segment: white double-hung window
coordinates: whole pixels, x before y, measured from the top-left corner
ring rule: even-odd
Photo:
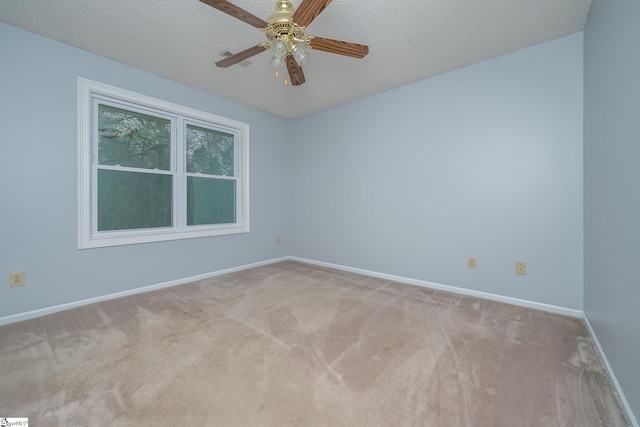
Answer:
[[[246,124],[84,79],[78,78],[78,138],[79,248],[88,248],[249,232],[249,128]]]

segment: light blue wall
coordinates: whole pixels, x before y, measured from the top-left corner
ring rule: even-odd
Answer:
[[[585,40],[584,135],[585,178],[584,207],[585,312],[605,352],[611,366],[635,415],[640,415],[640,283],[636,270],[640,256],[640,112],[640,5],[637,0],[593,0],[584,35]]]
[[[274,116],[225,100],[4,24],[0,23],[0,198],[0,270],[3,278],[0,282],[0,317],[197,275],[286,255],[288,199],[285,189],[287,153],[279,131],[287,122]],[[251,124],[251,233],[247,234],[85,250],[77,250],[76,84],[79,76]],[[26,286],[12,289],[8,285],[8,273],[18,270],[26,271]],[[282,237],[282,245],[275,245],[276,236]]]
[[[637,225],[639,166],[640,56],[638,52],[640,4],[634,0],[594,0],[585,33],[584,80],[584,246],[583,241],[583,34],[570,36],[292,121],[287,121],[0,23],[0,230],[0,273],[25,269],[27,285],[21,288],[0,287],[0,317],[173,280],[286,255],[291,255],[577,309],[584,308],[635,413],[640,413],[640,378],[637,367],[640,350],[640,288],[634,274],[640,231]],[[76,149],[76,77],[88,78],[251,124],[251,230],[250,234],[86,250],[77,250]],[[515,276],[514,262],[527,261],[528,276]],[[478,269],[466,269],[466,257],[477,256]],[[282,236],[282,245],[275,245],[275,236]],[[288,130],[292,142],[284,143]]]
[[[301,257],[581,310],[583,293],[582,68],[583,64],[582,37],[579,33],[299,119],[292,124],[295,140],[290,144],[293,254]],[[515,276],[515,261],[527,262],[527,276]],[[467,269],[467,256],[477,256],[477,270]]]
[[[0,297],[6,303],[3,316],[172,280],[289,254],[308,258],[582,310],[582,34],[571,36],[289,122],[3,24],[0,25],[0,52],[5,63],[0,111],[2,139],[1,164],[3,205],[16,207],[0,209],[2,232],[0,271],[26,270],[27,287],[15,289],[0,286]],[[76,247],[76,79],[78,75],[251,124],[252,230],[251,234],[78,251]],[[528,262],[528,276],[515,276],[515,261]],[[467,256],[477,256],[478,268],[470,271],[466,266]],[[295,137],[284,144],[283,129]],[[275,245],[275,236],[283,237],[283,245]]]

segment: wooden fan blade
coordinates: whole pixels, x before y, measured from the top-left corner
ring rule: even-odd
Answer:
[[[290,79],[293,86],[301,85],[305,83],[305,79],[303,71],[301,67],[297,64],[292,56],[288,55],[286,58],[287,67]]]
[[[306,27],[330,4],[332,0],[302,0],[301,4],[296,8],[292,17],[293,22],[299,26]]]
[[[320,37],[313,37],[310,41],[310,46],[312,49],[358,58],[364,58],[369,52],[369,48],[365,45],[331,39]]]
[[[260,45],[256,45],[217,62],[216,63],[217,67],[225,68],[240,62],[266,50]]]
[[[264,28],[268,25],[267,22],[261,19],[239,7],[225,0],[199,0],[202,2],[221,11],[230,15],[259,29]]]

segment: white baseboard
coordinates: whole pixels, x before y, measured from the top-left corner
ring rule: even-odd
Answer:
[[[217,271],[161,283],[68,303],[16,314],[0,318],[0,325],[7,324],[30,319],[81,306],[122,297],[183,284],[270,264],[287,260],[291,260],[335,269],[385,279],[417,286],[440,290],[487,299],[579,318],[583,318],[583,311],[525,300],[494,294],[466,289],[427,281],[414,279],[324,262],[292,256],[286,256],[280,258],[272,259]]]
[[[640,427],[629,405],[591,325],[583,311],[499,295],[421,280],[414,279],[367,270],[291,256],[286,256],[203,274],[124,291],[31,311],[8,316],[0,317],[0,325],[26,320],[81,306],[122,297],[174,286],[271,264],[287,260],[291,260],[384,279],[408,284],[496,301],[583,319],[610,376],[633,427]]]
[[[611,379],[622,404],[625,409],[629,419],[633,427],[640,427],[636,418],[632,411],[630,406],[616,377],[613,370],[610,365],[603,349],[591,325],[586,313],[584,313],[583,320],[595,344],[600,356]]]
[[[127,296],[151,291],[183,284],[244,270],[283,261],[289,259],[288,257],[284,257],[263,261],[217,271],[184,278],[152,285],[142,287],[92,298],[72,302],[44,308],[8,316],[0,317],[0,325],[7,324],[30,319],[90,304]]]
[[[440,290],[501,302],[578,318],[583,318],[583,311],[525,300],[494,294],[426,281],[372,271],[292,256],[286,256],[280,258],[272,259],[208,273],[147,286],[87,299],[72,302],[4,317],[0,317],[0,325],[11,323],[38,317],[77,307],[130,295],[147,292],[200,280],[287,260],[291,260],[335,269],[385,279],[417,286]]]
[[[595,343],[600,356],[611,379],[623,406],[633,427],[640,427],[636,419],[617,379],[609,363],[593,329],[584,311],[541,303],[472,290],[420,280],[413,279],[376,272],[297,257],[291,256],[287,259],[335,269],[394,281],[402,283],[476,297],[545,311],[577,318],[583,319],[586,326]]]
[[[288,259],[349,272],[385,279],[417,286],[439,290],[491,300],[510,304],[549,312],[582,319],[583,315],[583,311],[548,304],[530,301],[526,300],[473,290],[421,280],[414,279],[350,267],[302,258],[296,257],[288,257]]]

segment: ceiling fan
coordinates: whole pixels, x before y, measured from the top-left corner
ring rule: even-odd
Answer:
[[[276,9],[265,21],[226,0],[199,0],[204,3],[230,15],[259,29],[265,33],[269,42],[258,44],[217,62],[216,66],[225,68],[238,63],[266,50],[270,50],[273,54],[271,64],[276,68],[276,78],[286,65],[292,85],[296,86],[301,85],[305,82],[305,77],[301,66],[306,62],[308,55],[307,48],[358,58],[363,58],[369,53],[369,46],[321,37],[305,36],[306,27],[330,4],[332,0],[303,0],[296,9],[291,0],[276,0]]]

